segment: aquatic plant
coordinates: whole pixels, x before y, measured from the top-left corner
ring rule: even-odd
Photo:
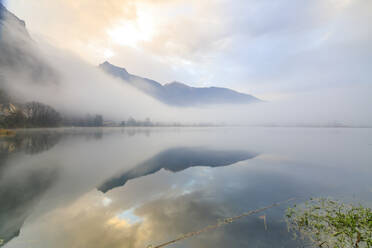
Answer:
[[[352,204],[346,204],[330,199],[318,198],[316,199],[311,199],[304,204],[298,206],[294,205],[294,207],[287,210],[286,218],[289,230],[293,232],[295,238],[297,238],[313,247],[341,248],[353,248],[372,247],[372,214],[371,209],[360,205],[356,206]]]

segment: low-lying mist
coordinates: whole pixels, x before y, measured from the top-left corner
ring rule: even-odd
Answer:
[[[272,124],[281,125],[342,123],[349,125],[370,125],[372,121],[372,110],[369,106],[369,98],[371,91],[368,86],[332,89],[293,94],[283,100],[271,101],[266,99],[262,102],[246,105],[223,105],[188,107],[174,107],[164,104],[123,82],[106,74],[95,65],[89,64],[70,52],[58,49],[46,41],[34,42],[25,32],[15,29],[3,27],[1,39],[3,39],[1,46],[6,45],[7,53],[2,54],[0,79],[6,89],[14,99],[21,102],[38,101],[51,105],[63,114],[80,116],[88,114],[102,114],[105,120],[121,121],[132,117],[142,120],[148,117],[157,122],[202,123],[244,125]]]

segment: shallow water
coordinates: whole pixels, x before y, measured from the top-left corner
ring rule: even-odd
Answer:
[[[292,128],[224,127],[206,128],[84,128],[19,131],[15,137],[0,137],[0,236],[6,248],[43,247],[146,247],[150,244],[156,245],[175,238],[184,233],[198,230],[221,219],[293,197],[298,197],[298,203],[313,196],[331,196],[341,200],[359,202],[370,206],[372,201],[372,129]],[[240,220],[217,230],[177,243],[174,247],[298,247],[287,232],[283,217],[288,204]],[[266,214],[267,230],[260,217]]]

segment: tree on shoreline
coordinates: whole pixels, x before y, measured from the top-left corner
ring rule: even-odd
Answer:
[[[54,127],[59,125],[62,119],[59,113],[55,109],[48,105],[38,102],[32,102],[25,104],[24,109],[24,110],[28,124],[32,126],[33,127]]]

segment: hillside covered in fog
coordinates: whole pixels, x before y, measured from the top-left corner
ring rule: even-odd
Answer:
[[[156,81],[130,74],[125,68],[121,68],[106,61],[98,66],[107,73],[113,76],[121,79],[125,82],[135,87],[158,100],[167,104],[177,106],[189,106],[215,104],[247,104],[261,101],[259,99],[251,95],[237,92],[228,88],[212,87],[191,87],[185,84],[176,81],[163,85]]]

